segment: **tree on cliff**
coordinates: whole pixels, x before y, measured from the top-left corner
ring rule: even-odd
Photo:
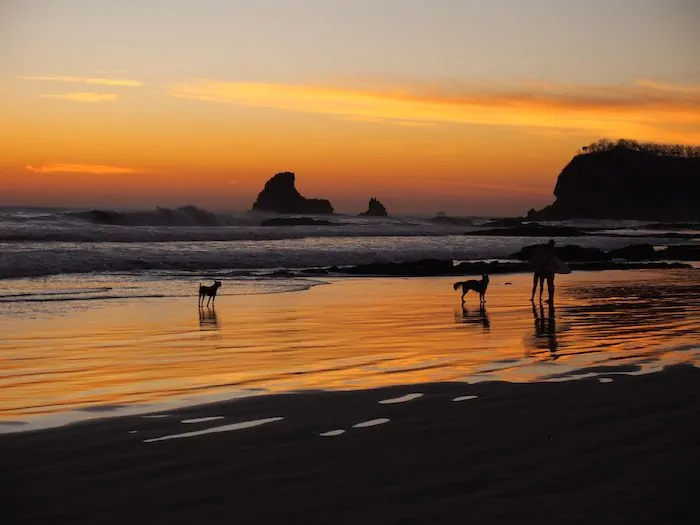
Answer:
[[[621,139],[614,141],[604,138],[581,148],[576,154],[582,155],[610,151],[614,149],[622,149],[652,154],[658,156],[688,158],[695,158],[700,157],[700,146],[673,144],[666,144],[646,142],[639,142],[635,140],[627,139]]]

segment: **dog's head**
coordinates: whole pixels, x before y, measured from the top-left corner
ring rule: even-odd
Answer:
[[[482,276],[482,281],[486,282],[487,284],[489,281],[489,277],[487,273],[483,273]]]
[[[215,279],[214,284],[214,285],[217,289],[218,288],[222,286],[222,282],[220,281],[216,281]]]

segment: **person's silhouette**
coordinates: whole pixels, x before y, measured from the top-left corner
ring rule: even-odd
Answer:
[[[556,256],[555,241],[551,238],[546,245],[538,246],[537,262],[532,264],[536,265],[533,275],[533,284],[531,296],[531,301],[534,301],[534,299],[538,284],[540,289],[539,298],[541,302],[544,289],[544,282],[546,279],[548,292],[548,302],[552,303],[554,299],[554,293],[555,289],[554,282],[555,274],[550,266],[553,260]]]

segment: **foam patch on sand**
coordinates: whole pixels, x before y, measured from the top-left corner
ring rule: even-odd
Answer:
[[[275,417],[249,421],[215,427],[199,431],[190,432],[165,436],[157,438],[147,439],[142,442],[146,443],[156,442],[174,439],[181,439],[215,433],[232,431],[246,429],[282,420],[285,419],[282,417]]]
[[[425,394],[419,393],[411,393],[397,398],[393,398],[379,401],[380,404],[392,404],[408,402],[421,397]]]
[[[218,420],[223,419],[224,419],[224,416],[213,416],[209,417],[206,417],[190,419],[182,420],[181,423],[186,424],[192,424],[201,423]]]
[[[334,430],[326,432],[319,434],[320,436],[325,437],[333,437],[341,435],[345,433],[345,430],[339,429],[338,430]]]
[[[387,423],[391,420],[388,418],[377,418],[379,419],[375,419],[359,423],[353,425],[353,428],[363,428],[375,426]]]
[[[475,395],[468,395],[466,396],[461,396],[457,397],[452,400],[454,402],[458,402],[470,400],[479,398]]]

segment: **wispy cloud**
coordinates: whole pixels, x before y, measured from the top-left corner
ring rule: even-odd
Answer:
[[[663,92],[672,92],[679,93],[696,94],[700,95],[700,85],[690,84],[673,84],[662,82],[646,79],[641,79],[637,81],[637,85],[641,87]]]
[[[447,123],[493,125],[533,128],[566,129],[608,136],[629,136],[641,139],[664,140],[665,125],[700,124],[700,90],[643,80],[628,86],[598,86],[528,85],[526,89],[518,90],[495,86],[488,88],[451,83],[443,86],[418,86],[363,89],[321,86],[199,80],[192,82],[176,82],[169,85],[169,94],[175,97],[256,107],[323,114],[349,119],[373,122],[408,123]],[[700,130],[687,140],[700,141]]]
[[[63,99],[76,102],[91,103],[114,101],[118,99],[119,95],[115,94],[103,93],[81,92],[70,92],[72,93],[56,94],[47,94],[41,95],[41,98]]]
[[[107,165],[83,164],[43,164],[45,165],[33,166],[29,165],[25,166],[25,170],[35,173],[75,173],[98,174],[124,174],[149,173],[150,170],[136,168]]]
[[[63,76],[21,76],[20,78],[24,80],[60,82],[69,83],[78,83],[94,85],[99,85],[123,87],[139,87],[144,85],[140,81],[129,79],[109,78],[87,77]]]

